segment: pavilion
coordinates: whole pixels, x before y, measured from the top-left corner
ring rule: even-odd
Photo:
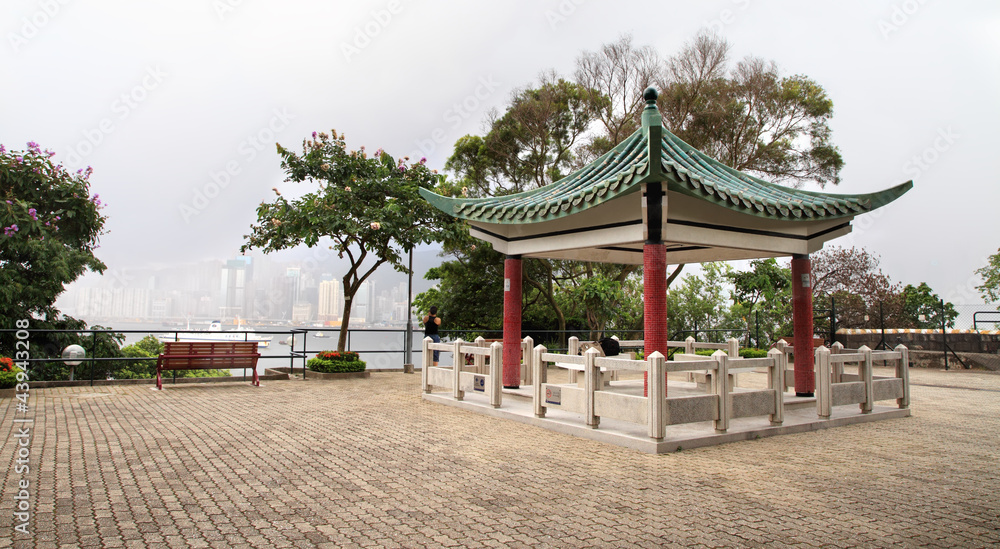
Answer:
[[[664,128],[656,104],[657,90],[646,89],[641,128],[612,150],[571,175],[542,188],[507,196],[488,198],[449,198],[421,189],[423,197],[442,211],[469,222],[472,234],[506,255],[504,292],[503,385],[510,388],[519,386],[521,355],[521,262],[524,257],[562,259],[644,265],[644,345],[646,357],[657,351],[666,356],[668,347],[666,278],[668,264],[792,256],[794,349],[812,349],[813,321],[809,254],[820,250],[826,241],[851,233],[853,218],[888,204],[912,189],[912,181],[877,193],[842,195],[798,190],[774,184],[730,168],[685,143]],[[794,353],[794,383],[796,395],[811,396],[815,390],[814,353]]]

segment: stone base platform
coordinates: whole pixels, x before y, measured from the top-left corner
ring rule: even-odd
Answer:
[[[487,397],[480,393],[466,392],[464,401],[455,400],[450,392],[423,394],[425,400],[491,416],[515,421],[562,433],[581,437],[653,454],[669,453],[694,448],[780,435],[813,431],[881,420],[908,417],[912,414],[909,409],[876,405],[871,413],[861,414],[858,404],[834,407],[830,419],[819,418],[816,413],[815,398],[794,396],[786,393],[784,421],[782,425],[772,426],[766,416],[732,419],[727,433],[716,433],[712,421],[667,426],[666,435],[661,442],[647,437],[645,425],[604,418],[596,429],[587,427],[582,414],[549,408],[544,418],[534,418],[530,386],[517,389],[504,389],[503,402],[499,409],[492,408]],[[693,384],[670,380],[669,397],[705,393]],[[615,381],[607,390],[641,395],[642,381]]]

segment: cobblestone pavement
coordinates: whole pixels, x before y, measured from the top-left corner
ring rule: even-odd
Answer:
[[[32,393],[35,424],[29,475],[15,474],[14,400],[0,400],[5,436],[0,464],[5,469],[0,507],[0,547],[478,547],[751,546],[858,547],[908,546],[979,547],[1000,544],[1000,376],[993,374],[912,370],[914,417],[658,455],[650,455],[421,401],[418,375],[379,372],[366,380],[268,382],[259,390],[244,383],[168,386],[161,393],[144,386],[44,389]],[[30,480],[31,536],[15,533],[13,519],[17,480]]]

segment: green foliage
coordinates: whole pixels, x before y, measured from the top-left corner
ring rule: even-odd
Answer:
[[[943,321],[950,328],[954,328],[958,314],[952,303],[945,303],[942,311],[942,301],[924,281],[918,286],[906,285],[902,292],[904,302],[902,318],[908,327],[927,329],[940,329]],[[924,320],[919,320],[922,315]]]
[[[116,379],[147,379],[155,376],[156,364],[156,360],[136,360],[132,361],[122,361],[117,369],[113,372],[112,376]],[[158,354],[152,354],[137,345],[139,344],[127,345],[121,349],[121,356],[129,358],[141,358],[154,359]],[[180,378],[181,372],[177,372]]]
[[[699,276],[691,274],[685,276],[680,284],[671,289],[668,294],[668,321],[671,334],[684,330],[700,330],[734,328],[730,333],[716,332],[695,336],[700,341],[722,342],[729,337],[741,337],[746,325],[739,317],[735,317],[728,305],[729,298],[725,283],[728,277],[734,272],[730,265],[720,262],[702,264],[703,273]],[[682,338],[692,334],[684,333]]]
[[[750,359],[755,358],[767,358],[768,354],[768,349],[750,348],[741,348],[738,355],[742,358],[746,358]],[[701,356],[711,356],[717,351],[710,349],[697,349],[694,354]]]
[[[447,244],[445,249],[455,258],[427,271],[425,279],[439,281],[436,286],[415,296],[414,306],[421,317],[428,312],[431,306],[438,306],[442,320],[442,329],[491,330],[502,330],[503,302],[504,256],[493,250],[489,244],[473,238],[466,232],[465,238]]]
[[[318,189],[310,191],[298,198],[288,199],[280,195],[271,203],[262,202],[257,211],[257,224],[253,225],[241,251],[257,248],[270,252],[302,245],[318,246],[324,238],[329,240],[329,249],[350,260],[350,268],[343,278],[344,304],[338,349],[344,351],[353,298],[364,281],[380,266],[387,263],[400,272],[408,272],[404,257],[414,246],[453,237],[464,225],[430,205],[419,194],[419,189],[433,189],[442,179],[426,166],[424,159],[410,163],[408,157],[397,160],[380,149],[370,157],[362,146],[358,151],[347,150],[344,136],[332,131],[330,135],[313,132],[313,140],[304,140],[302,152],[298,154],[277,145],[287,181],[318,185]]]
[[[755,343],[759,347],[791,333],[791,270],[787,267],[780,266],[774,258],[750,261],[750,271],[733,271],[726,276],[734,284],[733,299],[734,297],[733,314],[743,320],[743,324],[748,326],[749,336],[761,339]]]
[[[334,373],[363,372],[366,368],[366,363],[360,360],[357,353],[348,351],[344,352],[332,351],[319,352],[314,358],[307,360],[307,368],[313,371],[325,373]]]
[[[55,306],[56,299],[64,290],[65,285],[74,281],[87,270],[100,273],[107,267],[93,255],[106,221],[98,195],[90,195],[90,168],[74,173],[67,172],[63,165],[52,163],[52,151],[42,151],[37,144],[29,142],[25,151],[9,151],[0,144],[0,245],[0,314],[4,328],[12,328],[16,320],[31,320],[33,329],[50,329],[75,328],[84,324],[71,318],[62,318]],[[61,350],[58,337],[35,340],[31,344],[44,357]],[[0,347],[13,348],[13,334],[0,334]]]
[[[515,93],[505,113],[490,120],[488,133],[484,137],[466,136],[457,141],[453,155],[446,162],[445,169],[455,172],[472,196],[494,196],[520,192],[539,187],[562,178],[577,164],[574,146],[591,125],[597,108],[609,100],[598,92],[551,74],[543,75],[539,87],[523,89]]]
[[[1000,301],[1000,249],[998,252],[988,257],[986,266],[976,270],[975,273],[981,277],[983,281],[982,285],[976,287],[980,292],[985,302],[991,302]]]

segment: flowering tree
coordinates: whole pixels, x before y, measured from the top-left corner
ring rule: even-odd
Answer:
[[[94,254],[106,220],[98,195],[90,196],[89,183],[91,168],[70,173],[60,164],[53,163],[54,152],[41,150],[38,144],[30,141],[24,151],[9,151],[0,144],[0,227],[3,231],[0,241],[0,317],[4,328],[12,328],[15,321],[32,319],[49,327],[82,328],[83,324],[69,317],[61,317],[54,304],[66,285],[88,270],[101,273],[107,268]],[[43,347],[43,342],[37,341],[32,346]],[[9,349],[8,341],[2,341],[4,349]]]
[[[331,135],[313,132],[311,140],[304,140],[301,155],[277,145],[288,181],[303,182],[318,186],[315,190],[291,201],[280,195],[271,203],[263,202],[257,209],[258,219],[241,250],[245,251],[255,248],[268,252],[291,248],[303,243],[310,247],[324,244],[350,262],[349,271],[343,276],[344,304],[338,351],[344,352],[353,298],[363,282],[380,266],[387,263],[400,272],[408,272],[403,255],[419,243],[427,243],[445,238],[457,230],[458,222],[434,208],[419,196],[419,187],[433,189],[440,177],[425,165],[425,159],[410,164],[408,157],[397,160],[380,149],[370,156],[364,150],[348,151],[343,137],[332,130]]]

